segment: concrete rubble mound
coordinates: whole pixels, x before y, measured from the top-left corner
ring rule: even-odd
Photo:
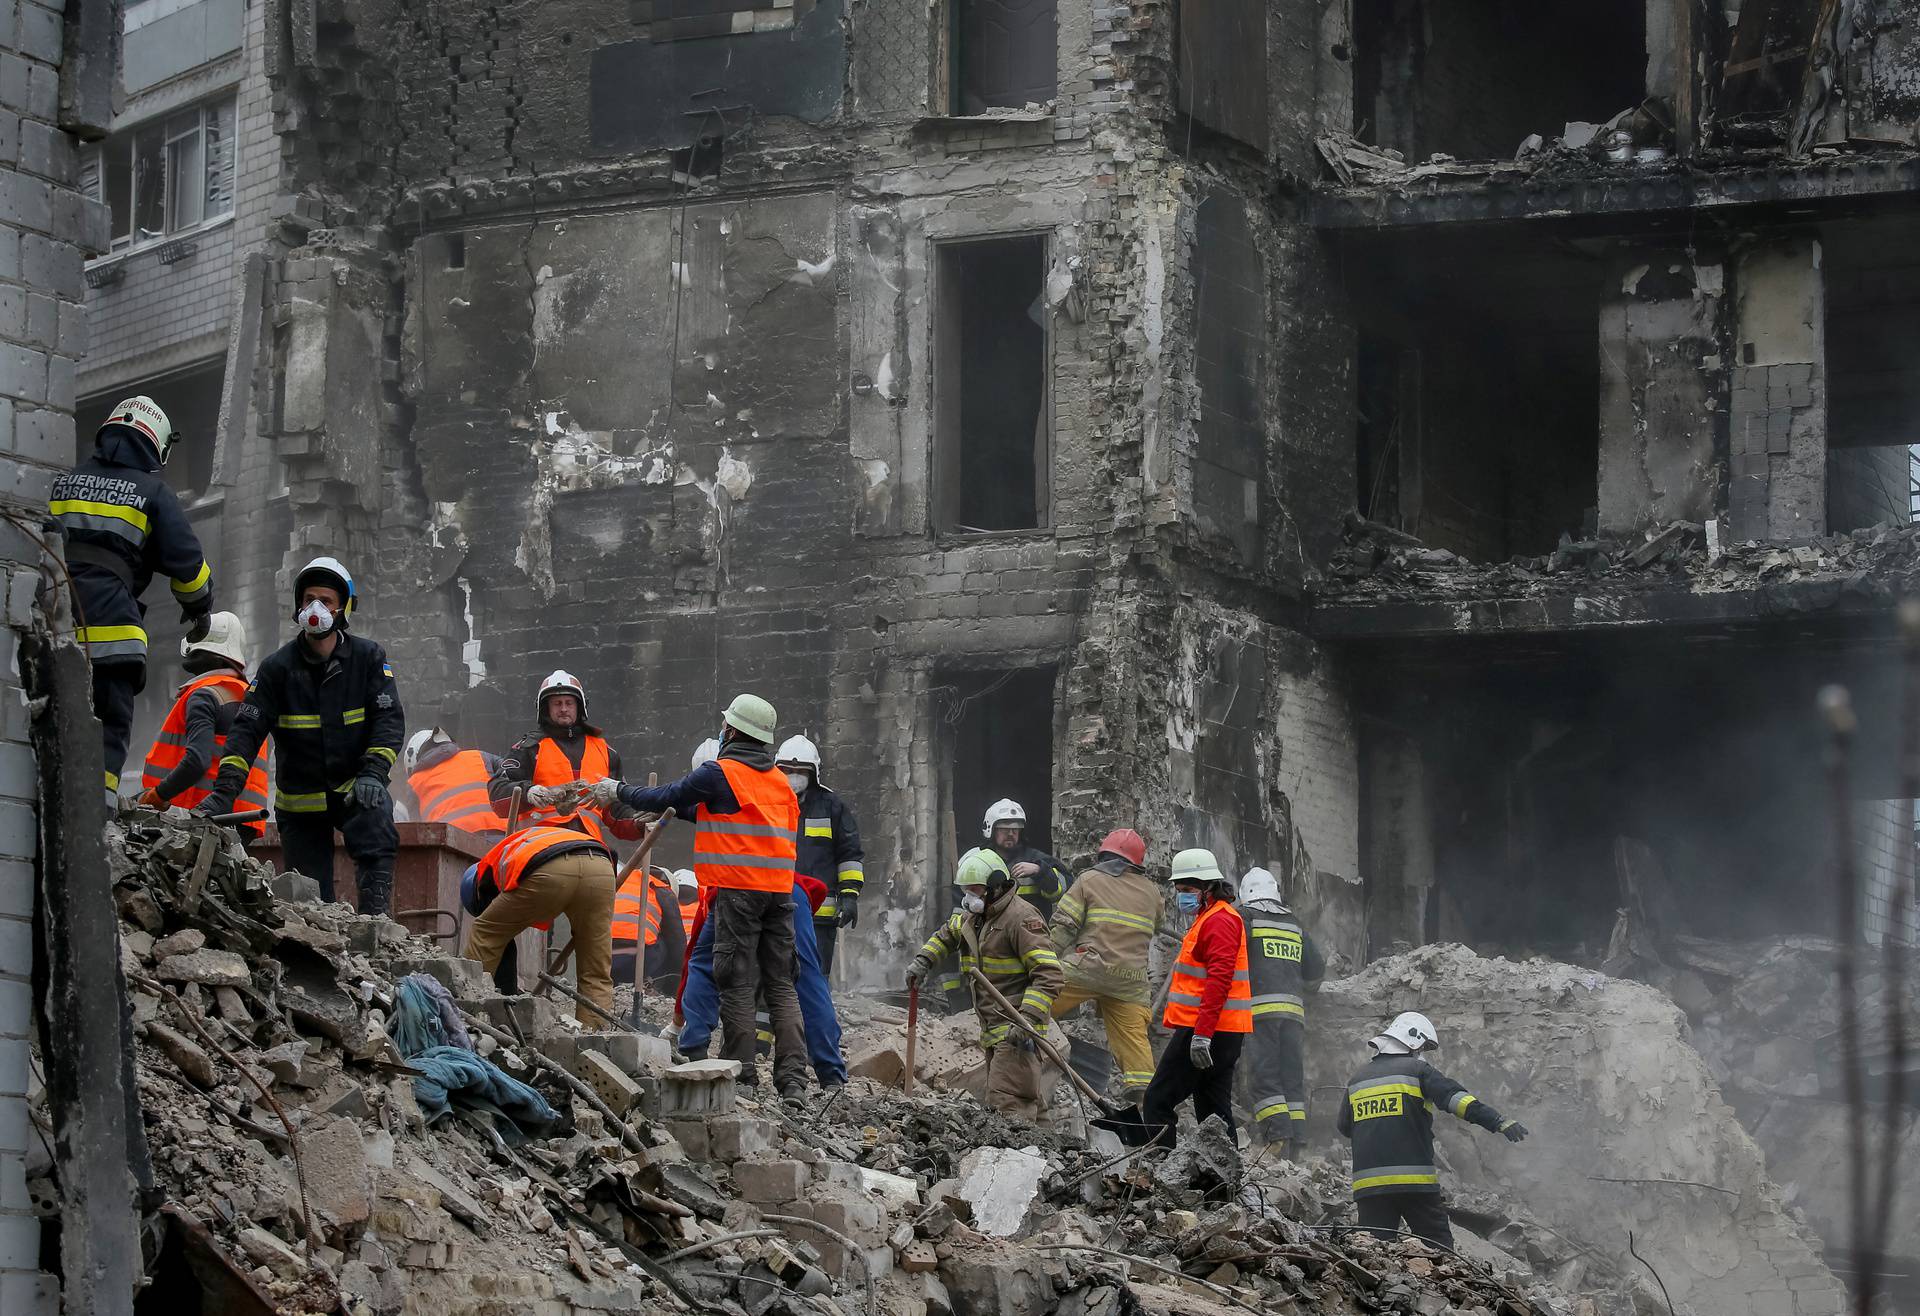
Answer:
[[[1353,977],[1326,983],[1316,1003],[1307,1070],[1318,1086],[1340,1079],[1364,1060],[1364,1040],[1400,1010],[1419,1009],[1434,1021],[1442,1044],[1435,1065],[1534,1131],[1522,1155],[1458,1121],[1437,1119],[1443,1179],[1451,1189],[1454,1220],[1470,1229],[1487,1227],[1472,1204],[1483,1196],[1525,1210],[1581,1257],[1642,1258],[1679,1309],[1700,1316],[1833,1316],[1844,1309],[1844,1290],[1823,1259],[1820,1243],[1769,1177],[1763,1154],[1724,1099],[1709,1064],[1690,1043],[1686,1016],[1671,999],[1649,986],[1554,961],[1487,959],[1460,945],[1436,945],[1377,961]],[[1580,1288],[1579,1264],[1559,1276],[1563,1287]],[[1666,1309],[1642,1284],[1638,1300],[1651,1311]],[[1324,1101],[1315,1119],[1331,1120]]]
[[[223,834],[134,811],[111,826],[110,850],[151,1175],[146,1266],[152,1299],[235,1313],[539,1313],[699,1311],[739,1316],[831,1311],[910,1316],[1081,1316],[1258,1310],[1592,1316],[1603,1309],[1566,1297],[1496,1252],[1494,1263],[1351,1236],[1334,1221],[1346,1205],[1338,1166],[1244,1165],[1221,1126],[1196,1131],[1175,1151],[1122,1152],[1106,1133],[1084,1146],[1071,1111],[1051,1129],[1014,1124],[952,1090],[909,1096],[866,1079],[804,1101],[755,1100],[724,1060],[676,1066],[660,1039],[632,1031],[586,1032],[547,998],[497,996],[487,975],[388,920],[280,895],[303,881],[275,874]],[[479,1074],[477,1093],[464,1094],[452,1072]]]

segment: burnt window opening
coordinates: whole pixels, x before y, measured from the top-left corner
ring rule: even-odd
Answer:
[[[945,751],[944,802],[953,850],[945,856],[944,872],[968,849],[984,844],[982,823],[987,806],[1004,798],[1021,803],[1027,817],[1025,843],[1054,854],[1051,824],[1056,668],[1048,665],[990,670],[944,670],[936,673],[931,711],[940,730]]]
[[[452,270],[464,269],[466,265],[466,247],[464,234],[452,234],[447,236],[445,250],[447,269]]]
[[[1920,256],[1913,247],[1920,227],[1908,221],[1872,221],[1856,225],[1830,227],[1822,237],[1825,320],[1824,360],[1827,415],[1827,533],[1834,534],[1913,519],[1916,491],[1913,450],[1920,441]]]
[[[1261,498],[1266,466],[1266,437],[1264,421],[1266,295],[1264,268],[1243,204],[1232,192],[1209,194],[1196,213],[1193,263],[1196,283],[1195,374],[1201,400],[1192,470],[1195,520],[1203,533],[1228,545],[1241,565],[1256,566],[1262,550]]]
[[[1649,98],[1649,83],[1663,80],[1655,69],[1672,62],[1666,33],[1649,53],[1645,0],[1620,0],[1572,7],[1529,0],[1477,0],[1466,4],[1424,0],[1356,0],[1354,7],[1354,119],[1357,136],[1369,144],[1400,150],[1412,162],[1443,152],[1461,159],[1507,159],[1531,133],[1558,138],[1567,122],[1601,123]]]
[[[934,328],[936,524],[943,531],[984,532],[1042,528],[1047,523],[1048,489],[1049,348],[1043,292],[1048,240],[1041,235],[945,243],[937,248]]]
[[[137,395],[147,395],[166,413],[175,430],[176,442],[163,472],[167,483],[183,501],[191,502],[205,494],[211,486],[224,379],[224,362],[217,360],[160,378],[126,383],[79,401],[75,415],[76,459],[84,460],[93,450],[95,435],[117,401]]]
[[[997,108],[1018,108],[1051,102],[1057,94],[1057,29],[1055,0],[948,0],[949,112],[960,115],[982,114]]]

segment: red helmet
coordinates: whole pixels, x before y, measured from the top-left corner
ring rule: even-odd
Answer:
[[[1144,840],[1135,830],[1122,828],[1111,831],[1098,845],[1099,852],[1112,854],[1124,859],[1137,868],[1144,867],[1146,848]]]

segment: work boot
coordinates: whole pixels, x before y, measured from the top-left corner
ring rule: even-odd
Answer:
[[[1286,1160],[1297,1163],[1304,1159],[1306,1148],[1306,1142],[1304,1138],[1288,1138],[1281,1143],[1281,1154]]]
[[[358,875],[357,886],[358,890],[357,903],[358,912],[364,915],[385,915],[389,914],[393,878],[391,872],[367,872]]]

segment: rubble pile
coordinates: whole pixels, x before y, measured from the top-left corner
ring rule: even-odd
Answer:
[[[1525,597],[1575,589],[1584,595],[1682,589],[1703,593],[1748,590],[1791,583],[1825,584],[1833,594],[1852,593],[1890,603],[1920,577],[1920,525],[1884,525],[1788,546],[1751,541],[1724,543],[1716,527],[1681,521],[1626,538],[1598,536],[1578,541],[1565,536],[1553,553],[1489,565],[1471,562],[1446,549],[1428,547],[1404,532],[1349,515],[1342,545],[1335,550],[1313,592],[1328,603],[1414,596],[1436,600]]]
[[[548,998],[498,995],[477,964],[449,957],[391,921],[316,902],[305,878],[274,874],[218,830],[131,810],[111,827],[110,852],[153,1188],[147,1198],[149,1299],[183,1309],[388,1316],[401,1312],[723,1312],[735,1316],[834,1311],[911,1316],[1078,1316],[1259,1310],[1594,1316],[1522,1271],[1498,1278],[1475,1261],[1347,1237],[1339,1166],[1243,1165],[1217,1126],[1173,1150],[1120,1155],[1105,1133],[1085,1147],[1072,1114],[1048,1130],[1014,1123],[949,1090],[907,1096],[867,1078],[801,1102],[752,1099],[728,1060],[675,1064],[662,1039],[636,1031],[586,1032]],[[958,1037],[970,1020],[931,1021],[932,1073],[965,1077]],[[877,1055],[896,1041],[892,1006],[873,1006],[865,1026]]]
[[[1364,1060],[1363,1040],[1399,1010],[1418,1009],[1433,1019],[1442,1042],[1435,1064],[1504,1113],[1524,1120],[1535,1135],[1519,1149],[1452,1119],[1436,1120],[1443,1177],[1453,1194],[1455,1219],[1474,1226],[1461,1204],[1480,1192],[1523,1209],[1583,1257],[1642,1258],[1680,1307],[1704,1316],[1770,1311],[1790,1316],[1833,1316],[1844,1309],[1844,1292],[1823,1258],[1820,1244],[1770,1177],[1760,1149],[1725,1102],[1708,1064],[1689,1042],[1687,1020],[1675,1002],[1649,986],[1554,961],[1483,959],[1461,945],[1436,945],[1377,961],[1358,975],[1323,985],[1309,1034],[1308,1075],[1316,1093],[1338,1083]],[[1313,1128],[1331,1123],[1331,1101],[1313,1106]],[[1577,1287],[1580,1278],[1569,1269],[1562,1282]]]

